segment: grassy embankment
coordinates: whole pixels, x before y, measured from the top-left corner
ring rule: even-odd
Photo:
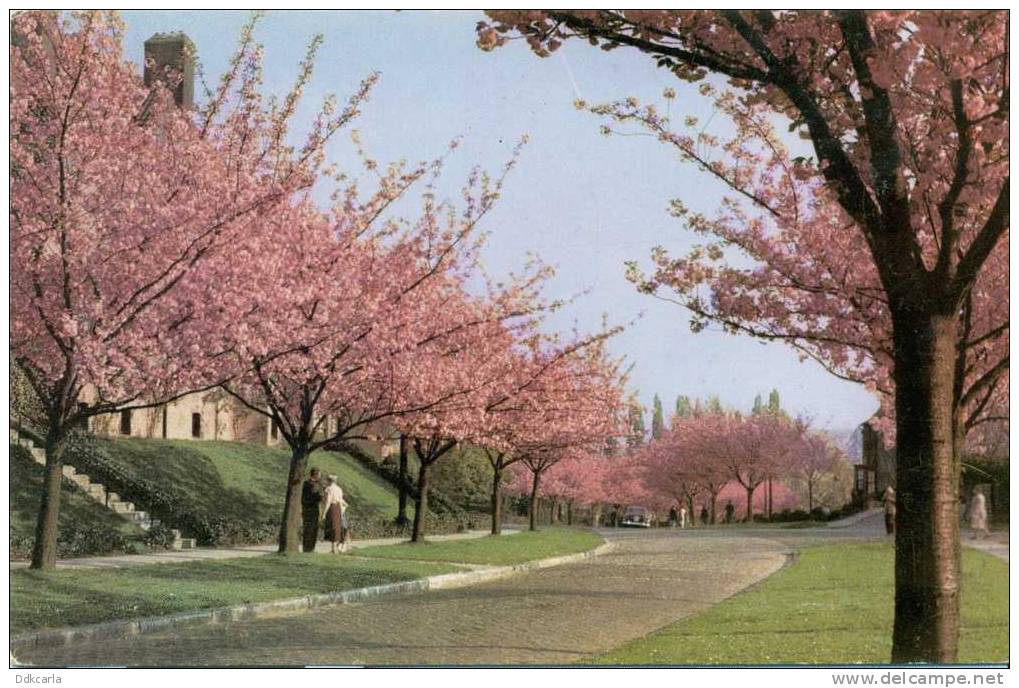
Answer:
[[[279,519],[282,509],[290,454],[286,450],[241,442],[141,439],[97,439],[98,445],[109,457],[140,477],[165,485],[183,493],[194,507],[232,518],[258,522]],[[336,474],[355,519],[392,518],[396,515],[397,495],[391,485],[348,456],[332,452],[318,451],[309,458],[309,465],[319,467],[324,475]]]

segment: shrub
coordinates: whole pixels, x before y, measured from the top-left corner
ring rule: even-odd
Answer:
[[[435,464],[430,482],[430,495],[433,491],[439,493],[457,505],[465,508],[469,505],[488,505],[492,486],[492,468],[482,450],[474,447],[467,446],[454,449],[451,456]]]
[[[80,526],[62,527],[58,530],[57,555],[62,558],[105,554],[128,550],[128,542],[120,532],[103,526],[79,525]],[[12,531],[10,533],[10,555],[12,559],[26,559],[30,557],[35,540],[33,535],[19,535]]]
[[[34,542],[34,537],[30,535],[18,534],[11,525],[9,528],[9,550],[11,559],[25,559],[30,556]]]
[[[161,524],[149,529],[145,536],[144,540],[145,544],[154,549],[171,549],[175,539],[171,528],[165,525]]]
[[[120,532],[105,527],[87,526],[82,525],[61,529],[58,535],[58,555],[63,556],[80,556],[90,554],[104,554],[125,549],[127,542]]]

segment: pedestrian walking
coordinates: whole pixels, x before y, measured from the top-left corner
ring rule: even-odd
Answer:
[[[896,496],[894,490],[890,484],[886,488],[883,494],[882,499],[884,506],[886,534],[891,535],[895,535],[896,501]]]
[[[331,553],[343,552],[347,551],[347,544],[345,540],[344,513],[347,505],[344,499],[342,490],[337,483],[336,475],[330,475],[327,480],[327,484],[323,494],[324,501],[323,505],[325,514],[324,519],[324,537],[331,542]]]
[[[974,492],[969,509],[969,517],[971,533],[971,538],[978,539],[989,536],[989,531],[987,521],[986,499],[980,486],[974,487]]]
[[[670,507],[668,524],[670,528],[675,528],[677,524],[678,520],[677,512],[675,507]]]
[[[728,501],[725,507],[725,521],[727,524],[731,524],[734,518],[735,509],[731,501]]]
[[[679,522],[681,530],[687,528],[687,519],[688,513],[686,507],[681,507],[679,511]]]
[[[700,520],[702,525],[707,526],[709,519],[709,513],[706,506],[702,506],[700,514]]]
[[[322,498],[322,486],[320,478],[320,470],[316,467],[312,467],[309,473],[309,477],[303,482],[301,503],[302,507],[302,543],[304,552],[314,552],[317,545],[319,524],[321,518],[320,509]]]

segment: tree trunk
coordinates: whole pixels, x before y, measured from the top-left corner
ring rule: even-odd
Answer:
[[[755,488],[748,487],[744,489],[746,489],[747,497],[747,506],[746,523],[752,523],[754,514],[753,509],[753,497]]]
[[[769,521],[771,520],[773,511],[773,487],[772,478],[769,477],[768,481],[767,492],[767,517]]]
[[[567,503],[567,525],[573,526],[573,502],[571,501]]]
[[[550,525],[558,524],[560,520],[559,515],[559,504],[558,500],[553,496],[550,500],[550,517],[549,521]]]
[[[692,495],[687,495],[687,523],[690,527],[694,527],[696,525],[697,517],[694,510],[694,499]]]
[[[954,388],[957,327],[955,314],[909,317],[900,313],[894,319],[896,406],[896,497],[895,614],[892,655],[893,663],[921,662],[954,663],[957,658],[959,623],[960,557],[958,493],[961,461],[954,454]]]
[[[716,515],[716,508],[717,496],[718,492],[711,492],[710,501],[710,511],[709,516],[710,524],[713,525],[717,524]]]
[[[405,435],[401,434],[399,441],[399,472],[398,495],[398,513],[396,519],[396,524],[402,527],[410,523],[407,515],[408,493],[407,483],[409,482],[408,469],[408,455],[407,440]]]
[[[300,552],[301,505],[302,487],[307,459],[307,451],[305,446],[293,447],[289,471],[285,501],[279,536],[278,553],[295,554]]]
[[[44,450],[46,459],[42,497],[38,514],[30,568],[45,570],[55,569],[57,554],[58,519],[61,497],[61,485],[65,436],[64,429],[59,422],[51,422],[46,436]]]
[[[807,483],[808,491],[808,514],[813,511],[813,480],[808,479]]]
[[[415,511],[412,530],[411,541],[416,543],[421,542],[424,538],[428,505],[428,484],[431,462],[419,456],[420,464],[418,480],[418,493],[415,505]]]
[[[494,472],[491,496],[491,535],[501,535],[502,501],[501,485],[502,481],[502,469],[493,467]]]
[[[534,472],[533,474],[530,504],[529,509],[529,531],[537,531],[537,519],[538,497],[537,497],[540,481],[540,472]]]

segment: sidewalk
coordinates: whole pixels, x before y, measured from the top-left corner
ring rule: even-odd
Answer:
[[[124,568],[143,565],[254,557],[275,553],[277,549],[276,544],[217,548],[203,547],[187,550],[171,550],[135,555],[128,554],[105,556],[62,559],[57,560],[57,568],[78,569]],[[367,547],[398,544],[407,540],[403,537],[392,537],[355,541],[351,545],[354,549]],[[487,530],[473,530],[463,533],[431,536],[426,539],[432,541],[440,541],[477,538],[490,534]],[[29,561],[10,561],[10,570],[24,569],[28,567]],[[327,541],[320,541],[315,551],[319,553],[327,553],[331,550]],[[511,534],[520,531],[505,529],[503,534]]]
[[[969,537],[968,531],[964,529],[962,539],[962,543],[967,546],[977,549],[1009,562],[1009,531],[992,531],[991,536],[986,539],[975,540]]]

